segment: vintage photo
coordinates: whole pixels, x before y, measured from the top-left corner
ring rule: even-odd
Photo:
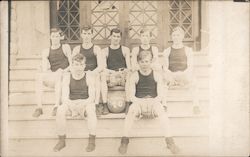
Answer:
[[[9,114],[0,117],[8,124],[4,128],[8,135],[7,140],[3,144],[2,155],[17,157],[46,157],[63,156],[67,157],[94,156],[232,156],[248,156],[249,150],[249,11],[249,3],[243,3],[228,1],[173,0],[163,1],[110,1],[51,0],[47,1],[12,1],[4,4],[8,7],[9,32],[8,73],[8,103],[4,110]]]

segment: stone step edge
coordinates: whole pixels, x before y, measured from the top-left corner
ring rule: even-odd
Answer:
[[[59,138],[55,136],[43,137],[37,137],[35,138],[31,136],[31,137],[24,136],[26,137],[18,136],[19,137],[13,136],[9,136],[8,138],[12,140],[21,140],[19,139],[24,140],[56,140]],[[159,135],[155,136],[134,136],[128,137],[131,139],[152,138],[164,138],[164,136],[160,136]],[[205,136],[173,136],[173,138],[209,138],[208,134],[207,136],[203,135]],[[99,139],[121,139],[121,136],[113,136],[115,137],[107,136],[96,136],[97,141]],[[84,139],[88,139],[88,136],[84,137],[72,137],[70,136],[65,140],[70,139],[80,139],[78,140]]]

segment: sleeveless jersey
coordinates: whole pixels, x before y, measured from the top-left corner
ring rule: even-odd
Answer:
[[[149,75],[145,76],[140,73],[140,71],[138,71],[139,79],[138,83],[136,85],[136,92],[135,96],[139,98],[143,98],[147,96],[149,96],[153,98],[157,96],[157,83],[154,79],[153,70]]]
[[[59,47],[61,48],[55,49],[55,50],[50,48],[48,59],[50,64],[51,71],[54,72],[60,68],[63,69],[67,68],[69,65],[68,59],[63,52],[62,46]]]
[[[87,99],[89,97],[88,90],[88,86],[86,82],[86,73],[85,75],[82,79],[78,80],[75,80],[72,76],[71,74],[70,79],[69,90],[70,88],[69,96],[70,100],[83,99]]]
[[[86,70],[91,70],[91,71],[95,69],[97,66],[97,58],[95,54],[94,53],[94,45],[90,48],[89,49],[85,49],[81,46],[83,45],[79,46],[81,47],[80,49],[80,53],[84,55],[86,59],[86,65],[85,70],[88,71]]]
[[[175,49],[171,47],[171,50],[169,56],[169,70],[173,72],[182,71],[186,70],[187,68],[187,57],[185,51],[185,47],[179,49]]]
[[[121,68],[127,68],[125,57],[123,55],[122,50],[122,46],[121,46],[117,49],[111,49],[109,46],[109,50],[107,60],[107,68],[112,70],[116,70],[116,71],[120,69]]]

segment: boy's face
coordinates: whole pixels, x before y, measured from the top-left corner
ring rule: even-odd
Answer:
[[[91,30],[82,30],[81,36],[83,40],[83,42],[89,42],[87,43],[91,42],[92,38],[93,35]]]
[[[115,45],[115,46],[120,44],[121,39],[121,35],[122,34],[113,32],[111,36],[111,45]]]
[[[50,36],[52,46],[53,45],[61,44],[60,43],[60,41],[62,37],[61,36],[59,32],[52,32]]]
[[[71,72],[74,74],[82,74],[84,71],[86,65],[85,65],[84,61],[78,62],[80,61],[73,61],[71,67]]]
[[[142,59],[138,61],[139,66],[141,70],[147,70],[151,68],[152,58],[149,54],[148,56],[147,56]]]
[[[148,45],[150,43],[151,37],[150,32],[148,31],[145,32],[140,35],[141,44],[142,43],[144,45]]]
[[[174,43],[181,43],[182,42],[184,37],[182,33],[179,31],[174,31],[172,34],[172,39]]]

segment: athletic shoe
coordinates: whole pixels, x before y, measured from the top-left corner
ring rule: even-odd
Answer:
[[[32,116],[36,118],[43,114],[43,112],[42,108],[37,108],[33,114]]]

